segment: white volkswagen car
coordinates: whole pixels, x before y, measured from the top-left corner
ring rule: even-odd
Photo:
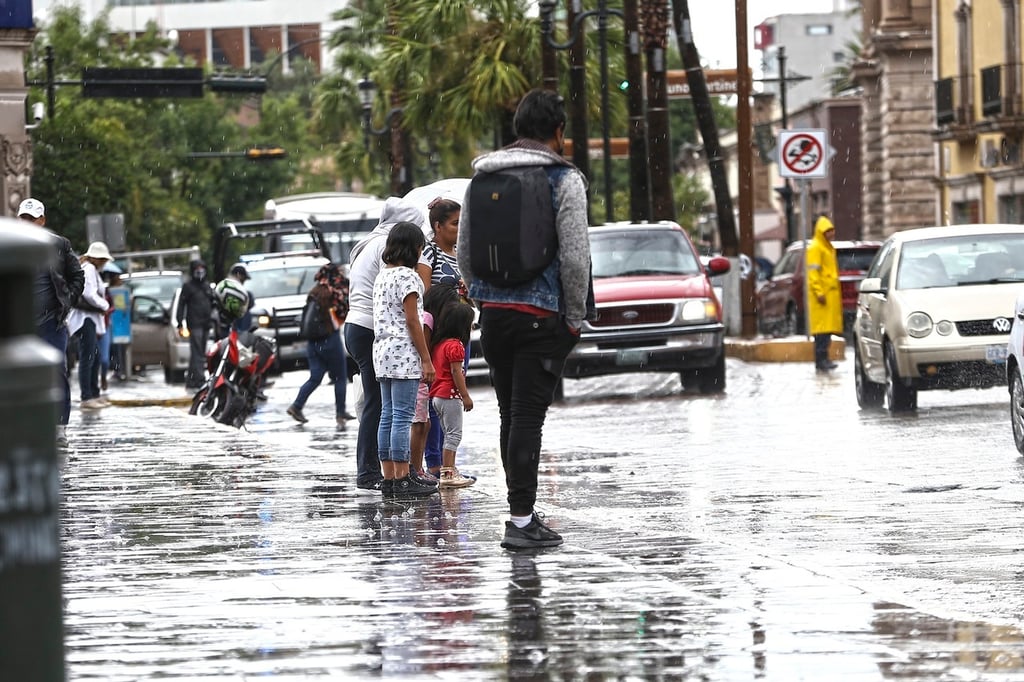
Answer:
[[[974,224],[914,229],[895,233],[882,245],[859,289],[854,335],[856,395],[861,408],[880,407],[884,401],[890,412],[916,410],[920,390],[984,388],[1005,384],[1007,348],[1016,299],[1024,281],[1024,225]]]

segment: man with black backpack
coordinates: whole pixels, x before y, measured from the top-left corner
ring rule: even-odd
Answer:
[[[542,426],[568,354],[578,341],[579,331],[592,306],[585,176],[562,156],[566,119],[563,99],[552,91],[534,90],[524,95],[513,118],[517,142],[473,160],[474,174],[464,200],[458,236],[458,261],[471,298],[481,303],[481,345],[489,366],[500,414],[500,450],[506,477],[510,512],[501,546],[512,550],[558,546],[562,536],[547,526],[535,511]]]

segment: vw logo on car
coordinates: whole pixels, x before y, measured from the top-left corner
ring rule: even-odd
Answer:
[[[999,333],[1009,333],[1011,326],[1011,322],[1008,318],[1002,317],[993,319],[992,325],[995,331]]]

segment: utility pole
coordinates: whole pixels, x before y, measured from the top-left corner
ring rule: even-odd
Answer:
[[[779,46],[777,56],[779,75],[781,118],[781,127],[784,131],[788,128],[786,89],[787,85],[786,62],[785,50],[784,46]],[[794,223],[793,189],[789,178],[785,178],[782,196],[784,203],[787,239],[787,243],[792,243],[796,238],[796,227]]]
[[[705,78],[697,49],[694,43],[687,0],[674,0],[673,7],[675,29],[682,58],[708,163],[717,212],[720,239],[724,256],[739,257],[739,244],[725,164]]]
[[[647,141],[646,119],[644,110],[643,69],[640,46],[641,40],[639,28],[638,0],[624,0],[623,15],[624,28],[626,36],[625,47],[625,60],[627,87],[627,104],[629,115],[630,201],[630,219],[634,222],[648,221],[652,216]]]
[[[578,32],[574,30],[576,15],[583,12],[581,0],[569,0],[566,18],[568,31],[572,42],[569,48],[570,69],[569,80],[569,116],[572,129],[573,153],[573,163],[581,171],[588,181],[592,179],[589,162],[588,117],[586,102],[585,61],[586,56],[585,31],[581,21]]]
[[[753,195],[751,106],[750,101],[752,86],[750,72],[748,67],[749,59],[746,37],[747,25],[746,0],[737,0],[735,13],[737,56],[737,147],[739,214],[739,252],[750,258],[751,267],[747,277],[740,277],[741,335],[745,338],[753,338],[757,333],[757,320],[753,268],[754,246],[753,223]]]
[[[651,179],[652,215],[653,220],[675,220],[675,212],[672,185],[672,166],[666,72],[666,51],[669,14],[667,0],[646,0],[642,7],[644,11],[643,22],[647,72],[647,99],[648,145]]]

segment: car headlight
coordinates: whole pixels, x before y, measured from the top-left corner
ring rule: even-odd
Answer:
[[[918,311],[912,313],[907,317],[906,322],[907,333],[914,338],[921,338],[927,336],[932,332],[934,326],[931,317],[923,312]]]
[[[257,317],[257,323],[259,327],[269,327],[271,323],[271,316],[264,314],[262,314]]]
[[[937,333],[943,336],[947,336],[953,333],[955,329],[955,324],[948,320],[944,320],[936,323],[935,329]]]
[[[691,322],[698,321],[703,321],[716,318],[717,314],[717,309],[713,300],[707,299],[692,299],[685,302],[682,308],[682,320]]]

